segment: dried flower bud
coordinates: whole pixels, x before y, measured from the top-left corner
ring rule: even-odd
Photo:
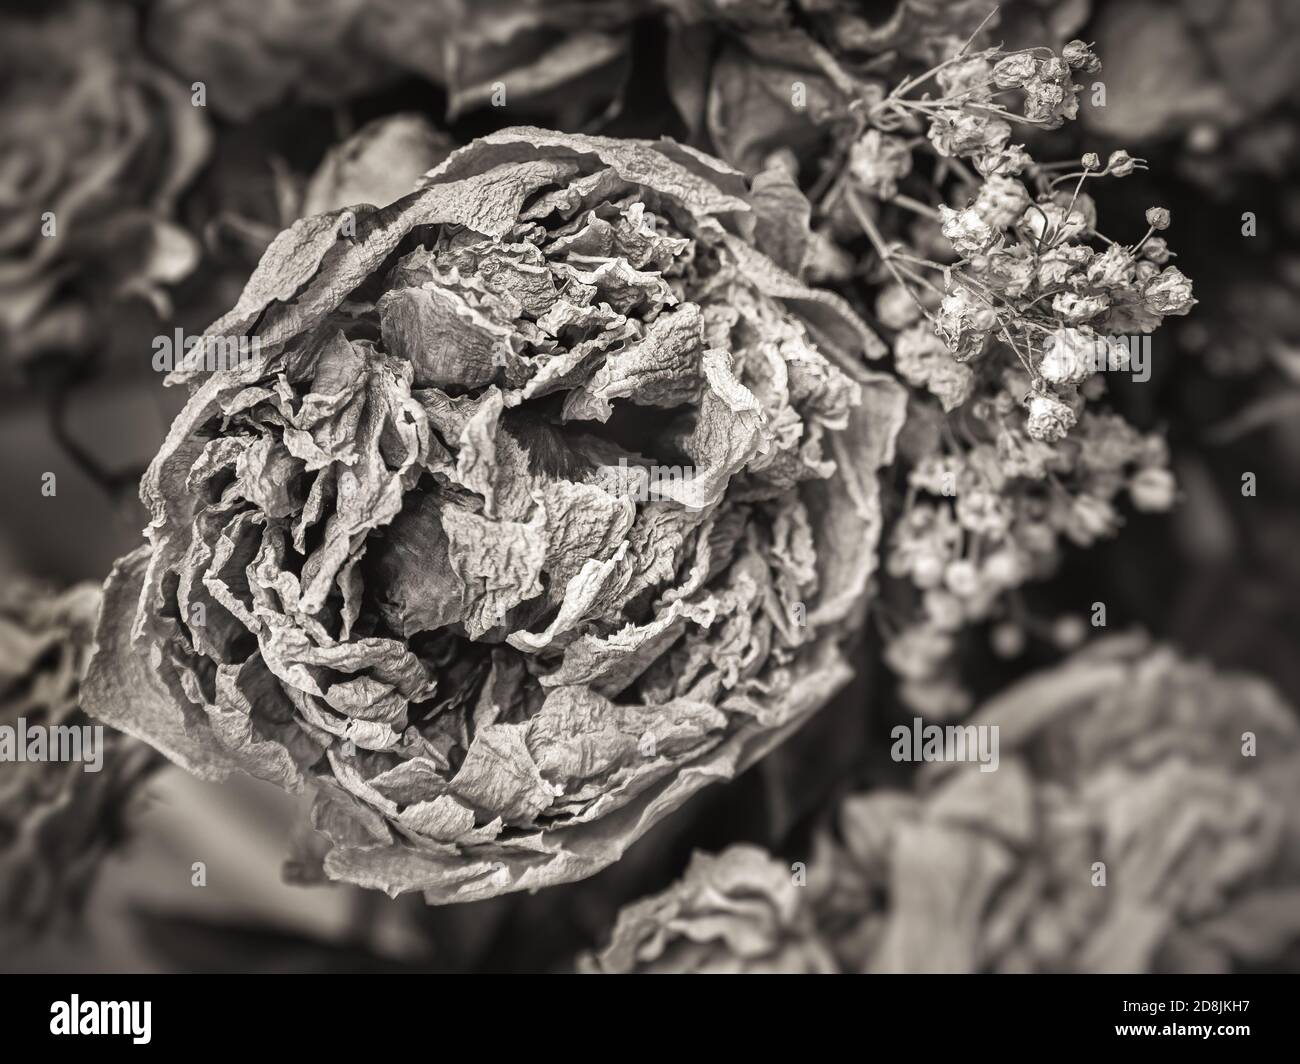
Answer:
[[[942,234],[952,243],[954,248],[960,255],[969,256],[983,251],[991,246],[997,238],[997,233],[974,208],[968,208],[958,211],[941,204],[939,208]]]
[[[997,63],[993,68],[993,80],[998,87],[1004,89],[1021,87],[1038,73],[1041,62],[1028,52],[1019,52],[1008,56]]]
[[[1076,422],[1076,415],[1071,407],[1057,398],[1046,395],[1036,394],[1031,397],[1029,404],[1029,413],[1026,429],[1032,439],[1048,442],[1063,439]]]
[[[1142,246],[1141,253],[1143,257],[1159,265],[1167,264],[1172,256],[1167,242],[1163,237],[1148,237]]]
[[[993,230],[1000,231],[1010,228],[1020,217],[1032,201],[1029,192],[1021,181],[1006,176],[991,176],[982,184],[971,208]]]
[[[1080,294],[1072,292],[1060,292],[1053,297],[1052,304],[1053,310],[1064,320],[1072,324],[1079,324],[1095,318],[1109,307],[1111,301],[1103,294]]]
[[[1137,167],[1137,160],[1125,150],[1120,149],[1111,153],[1108,159],[1107,170],[1113,177],[1125,177],[1131,175]]]
[[[1078,384],[1093,374],[1097,367],[1098,338],[1092,331],[1075,328],[1061,328],[1052,333],[1045,345],[1043,357],[1039,366],[1039,373],[1052,384],[1066,386]]]
[[[1087,152],[1082,156],[1081,163],[1084,170],[1088,171],[1099,170],[1101,166],[1100,158],[1097,152]]]
[[[975,169],[983,176],[989,177],[994,175],[1009,176],[1019,175],[1032,164],[1032,159],[1025,150],[1023,145],[1010,145],[996,151],[974,156]]]
[[[936,79],[945,97],[961,96],[963,102],[987,100],[992,93],[988,85],[993,72],[988,60],[978,56],[968,58],[960,62],[949,64],[939,71]]]
[[[1168,228],[1171,223],[1171,215],[1167,208],[1159,207],[1152,207],[1147,209],[1145,214],[1146,220],[1149,226],[1157,230],[1164,230]]]
[[[1027,575],[1025,562],[1019,552],[1009,548],[996,551],[985,560],[983,567],[983,576],[1002,589],[1015,586],[1022,582]]]
[[[897,193],[897,184],[912,171],[912,152],[905,140],[871,128],[850,149],[848,164],[850,175],[865,191],[882,200],[892,199]]]
[[[952,652],[954,645],[952,636],[925,625],[915,625],[905,629],[886,645],[884,658],[892,670],[900,676],[909,679],[923,680],[933,676],[941,664]]]
[[[918,322],[901,333],[895,343],[895,367],[902,378],[912,385],[925,388],[939,399],[945,410],[955,409],[969,398],[974,388],[974,375],[968,366],[955,361],[953,353],[945,342],[932,331],[926,322]],[[983,342],[971,334],[964,338],[968,342]]]
[[[1128,491],[1135,507],[1141,512],[1165,512],[1172,508],[1176,493],[1177,485],[1173,475],[1168,469],[1151,467],[1139,469],[1128,482]]]
[[[993,651],[1000,657],[1007,659],[1018,657],[1024,650],[1026,643],[1026,637],[1023,627],[1013,622],[1004,622],[994,626],[990,634],[990,640]]]
[[[1018,228],[1029,236],[1031,243],[1037,245],[1049,240],[1053,246],[1074,240],[1091,227],[1095,221],[1095,208],[1090,197],[1079,196],[1073,207],[1050,200],[1029,205],[1018,222]]]
[[[960,362],[966,362],[982,352],[988,335],[997,325],[996,311],[984,300],[964,285],[959,285],[942,299],[936,319],[936,333],[943,338],[953,358]]]
[[[953,592],[939,588],[933,588],[925,591],[922,597],[922,608],[928,623],[943,632],[955,632],[961,629],[966,619],[961,598]]]
[[[1003,248],[991,251],[980,268],[972,261],[971,271],[988,287],[1008,298],[1014,298],[1024,294],[1033,283],[1036,271],[1034,260],[1022,244],[1011,249]]]
[[[913,583],[919,588],[924,589],[937,588],[942,582],[946,566],[943,557],[936,553],[930,552],[920,554],[915,558],[910,573]]]
[[[1071,499],[1068,522],[1064,530],[1071,540],[1081,546],[1087,546],[1099,539],[1113,534],[1118,526],[1118,516],[1114,507],[1108,499],[1085,491]]]
[[[1074,614],[1062,614],[1052,623],[1052,638],[1054,643],[1063,650],[1070,650],[1076,648],[1083,643],[1087,635],[1087,627],[1083,619]]]
[[[928,135],[930,140],[940,155],[948,157],[971,156],[983,156],[1002,152],[1008,145],[1012,127],[1004,120],[985,113],[954,112],[948,111],[937,114],[932,121]]]
[[[1192,295],[1192,283],[1177,267],[1168,266],[1157,275],[1147,280],[1142,289],[1142,297],[1144,305],[1162,316],[1179,316],[1187,314],[1196,302]]]
[[[1076,39],[1067,43],[1062,49],[1062,59],[1072,69],[1081,70],[1085,73],[1094,73],[1101,69],[1101,61],[1084,41]]]
[[[979,572],[975,565],[968,559],[956,559],[947,565],[944,581],[946,586],[953,594],[964,598],[975,594],[980,588]]]
[[[1094,257],[1087,267],[1086,276],[1089,284],[1100,288],[1125,288],[1133,282],[1135,274],[1135,261],[1131,253],[1120,244],[1112,244],[1102,253]]]
[[[894,283],[884,286],[877,297],[876,304],[876,313],[882,323],[890,329],[901,330],[916,322],[921,316],[921,310],[915,298],[899,284]]]

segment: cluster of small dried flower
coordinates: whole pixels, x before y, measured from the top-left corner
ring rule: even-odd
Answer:
[[[868,127],[849,151],[842,195],[875,247],[887,281],[876,296],[876,316],[893,337],[894,369],[913,388],[907,493],[889,541],[886,570],[915,589],[904,620],[891,631],[886,659],[904,680],[904,694],[915,707],[948,715],[967,704],[951,666],[956,634],[967,625],[992,619],[995,648],[1014,655],[1026,640],[1009,592],[1053,570],[1063,539],[1083,547],[1119,529],[1122,494],[1140,511],[1168,510],[1176,493],[1162,438],[1140,433],[1119,415],[1094,408],[1106,392],[1104,371],[1130,370],[1130,347],[1170,316],[1186,315],[1196,301],[1161,232],[1170,226],[1170,211],[1153,206],[1143,238],[1128,246],[1103,235],[1087,182],[1131,175],[1146,162],[1118,149],[1103,161],[1091,151],[1075,162],[1041,164],[1011,138],[1016,126],[1051,131],[1078,114],[1080,89],[1073,75],[1098,71],[1101,61],[1077,39],[1055,54],[1046,48],[963,52],[902,83],[864,108]],[[910,240],[886,241],[881,218],[887,205],[921,215]],[[907,180],[924,188],[921,173],[930,175],[929,195],[916,200],[900,191]],[[923,231],[936,223],[943,242]],[[915,95],[932,80],[939,91]]]

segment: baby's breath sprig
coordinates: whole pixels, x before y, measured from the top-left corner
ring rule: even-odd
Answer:
[[[886,554],[888,608],[895,619],[886,636],[886,660],[902,680],[901,695],[917,709],[941,716],[962,711],[954,663],[958,633],[971,625],[988,621],[998,652],[1016,652],[1035,634],[1074,639],[1077,617],[1041,624],[1028,614],[1019,594],[1024,584],[1050,574],[1067,542],[1082,547],[1119,531],[1122,495],[1139,511],[1168,509],[1176,492],[1162,438],[1137,432],[1118,415],[1094,410],[1105,391],[1104,371],[1132,369],[1127,339],[1152,333],[1166,316],[1186,314],[1195,302],[1162,234],[1173,220],[1163,207],[1147,211],[1145,235],[1130,244],[1101,232],[1090,182],[1125,178],[1149,165],[1125,150],[1041,163],[1011,137],[1017,126],[1051,131],[1077,115],[1080,89],[1072,75],[1101,67],[1089,44],[1074,40],[1061,49],[972,47],[973,37],[959,51],[926,70],[901,79],[892,90],[863,86],[847,120],[852,137],[839,172],[822,184],[821,211],[860,227],[874,251],[885,284],[876,301],[877,317],[893,335],[894,369],[920,393],[916,409],[934,421],[904,458],[907,484]]]

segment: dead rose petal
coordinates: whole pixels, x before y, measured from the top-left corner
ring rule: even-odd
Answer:
[[[363,203],[382,207],[400,198],[408,192],[420,175],[440,163],[454,146],[449,138],[418,114],[386,115],[367,124],[345,141],[331,149],[316,170],[303,193],[301,213],[312,215]]]

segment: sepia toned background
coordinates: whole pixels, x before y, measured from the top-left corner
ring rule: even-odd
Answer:
[[[331,207],[396,198],[453,148],[518,123],[615,136],[678,137],[753,171],[773,144],[749,144],[745,130],[780,125],[737,106],[727,135],[691,117],[721,103],[767,106],[736,57],[736,26],[780,10],[803,26],[886,27],[903,5],[922,22],[947,4],[629,0],[594,3],[315,0],[61,1],[3,4],[0,39],[0,580],[59,588],[103,580],[114,560],[137,545],[147,516],[135,486],[186,397],[152,368],[154,338],[179,328],[194,336],[231,307],[267,242],[296,218]],[[1096,43],[1108,102],[1051,134],[1054,157],[1127,148],[1151,167],[1096,194],[1106,215],[1136,216],[1155,203],[1173,212],[1179,268],[1195,281],[1198,306],[1154,335],[1152,380],[1114,384],[1109,401],[1137,428],[1166,435],[1179,488],[1170,513],[1128,515],[1120,535],[1066,553],[1056,574],[1026,588],[1027,609],[1044,624],[1107,604],[1109,644],[1063,666],[1074,647],[1041,637],[1010,660],[992,652],[986,630],[963,633],[960,677],[977,708],[1009,691],[1039,707],[1088,703],[1091,676],[1141,692],[1131,711],[1176,734],[1189,713],[1232,735],[1300,706],[1300,193],[1300,10],[1284,0],[1012,0],[992,38],[1057,47],[1072,37]],[[306,799],[245,778],[212,785],[154,761],[116,802],[114,835],[81,905],[0,952],[0,969],[30,971],[563,971],[607,941],[622,907],[679,883],[695,853],[754,843],[783,866],[833,860],[818,848],[832,836],[861,860],[862,891],[882,889],[854,829],[877,823],[861,796],[907,791],[914,769],[889,758],[889,726],[910,719],[870,622],[855,645],[856,678],[805,729],[732,783],[702,792],[596,877],[539,893],[440,908],[343,885],[294,884],[292,862],[312,849]],[[1179,956],[1185,969],[1300,970],[1300,873],[1290,866],[1258,891],[1261,900],[1214,931],[1234,948]],[[1188,882],[1227,881],[1216,847],[1245,844],[1258,825],[1247,817],[1190,848]],[[1036,737],[1025,741],[1026,776],[1044,791],[1087,789]],[[71,221],[56,263],[30,244],[30,227],[50,201]],[[855,967],[852,936],[877,934],[828,901],[839,966]],[[931,914],[948,943],[970,934],[971,917],[937,890]],[[8,920],[23,929],[25,900],[46,881],[17,873]],[[0,627],[0,683],[18,685],[18,643]],[[1300,835],[1300,788],[1289,789],[1290,820],[1267,830]],[[0,814],[0,848],[24,832],[24,815]],[[791,132],[801,159],[821,151],[816,135]],[[951,959],[943,941],[926,954],[937,966]],[[1105,746],[1104,734],[1060,741]],[[57,493],[42,494],[44,474],[55,474]],[[1167,839],[1135,841],[1160,852]]]

